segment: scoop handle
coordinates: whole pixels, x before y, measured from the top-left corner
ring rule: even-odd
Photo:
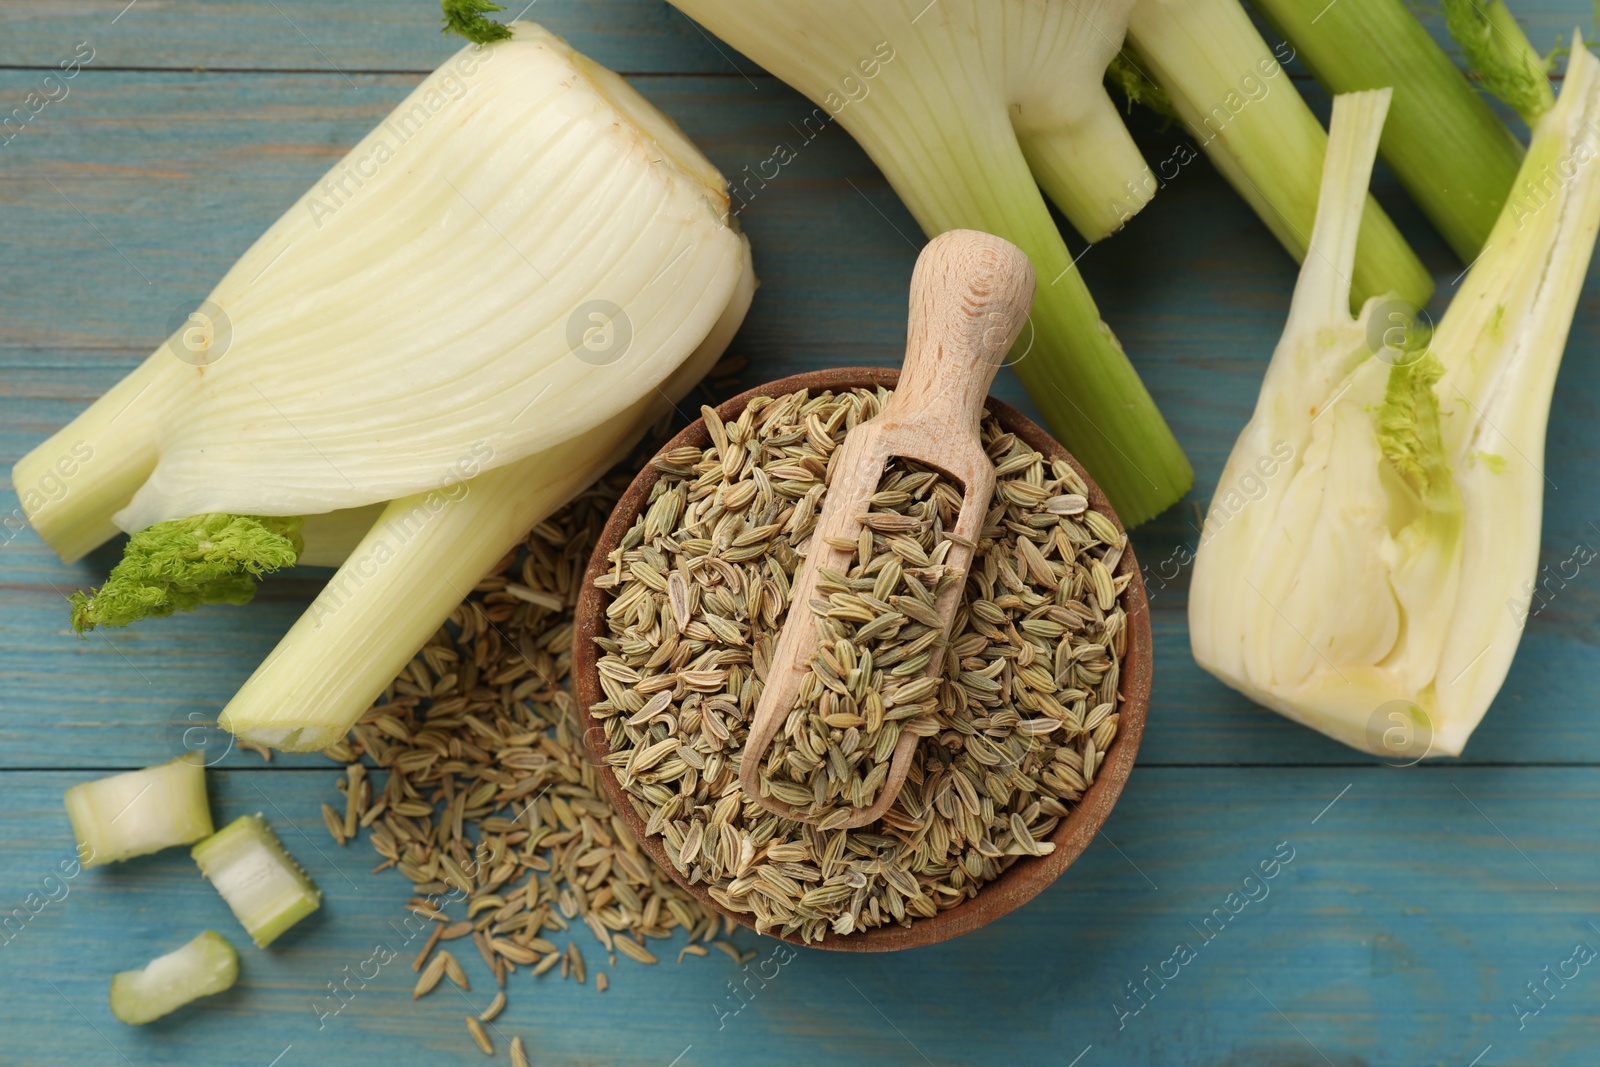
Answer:
[[[1035,281],[1030,261],[1020,249],[1002,238],[974,230],[950,230],[934,238],[918,257],[911,283],[907,349],[900,379],[884,413],[887,418],[934,432],[946,431],[964,438],[977,437],[983,405],[993,379],[1026,320],[1033,301]]]

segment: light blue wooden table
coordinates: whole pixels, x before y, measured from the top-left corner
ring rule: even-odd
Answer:
[[[520,1032],[539,1064],[661,1067],[715,1064],[1054,1065],[1539,1065],[1600,1063],[1600,966],[1585,966],[1538,1005],[1528,991],[1584,944],[1600,951],[1600,738],[1593,726],[1600,673],[1600,577],[1584,570],[1531,622],[1505,689],[1462,758],[1399,771],[1254,708],[1198,670],[1187,653],[1185,549],[1196,544],[1194,520],[1249,409],[1286,311],[1295,268],[1207,164],[1189,166],[1126,230],[1082,258],[1083,273],[1197,467],[1198,492],[1134,536],[1155,592],[1156,690],[1139,764],[1103,835],[1057,884],[1024,909],[971,936],[910,954],[858,959],[805,950],[737,1014],[727,1014],[734,967],[726,957],[615,967],[611,990],[515,975],[497,1044]],[[18,105],[62,59],[93,49],[83,72],[0,153],[0,466],[5,467],[87,404],[161,341],[171,311],[192,308],[255,237],[455,45],[438,34],[431,0],[0,0],[0,112]],[[465,999],[441,992],[413,1004],[405,962],[385,967],[334,1016],[318,1016],[329,987],[386,943],[411,958],[394,924],[409,888],[361,843],[338,849],[320,828],[319,803],[332,798],[336,771],[322,757],[259,758],[233,751],[212,776],[219,819],[264,809],[325,891],[324,909],[267,952],[246,951],[239,986],[205,1006],[139,1030],[117,1024],[106,1007],[107,979],[212,925],[243,942],[223,904],[180,851],[74,877],[23,926],[0,935],[0,1065],[169,1064],[253,1067],[476,1062],[461,1019],[491,998],[482,969]],[[28,531],[0,525],[0,917],[25,904],[72,851],[60,794],[76,781],[170,757],[194,722],[209,720],[318,589],[317,572],[272,580],[250,609],[213,609],[82,641],[69,632],[61,594],[103,575],[112,551],[67,568]],[[898,360],[907,280],[921,236],[873,167],[840,129],[828,128],[743,211],[763,286],[735,349],[749,358],[748,384],[807,369]],[[538,0],[528,12],[631,79],[731,174],[768,157],[811,107],[656,0]],[[1600,488],[1591,483],[1600,439],[1600,285],[1591,279],[1579,308],[1551,419],[1542,559],[1552,566],[1600,537]],[[1385,173],[1376,189],[1445,287],[1460,269]],[[1206,940],[1202,923],[1261,861],[1290,856],[1262,899]],[[1541,48],[1591,15],[1580,0],[1526,0],[1514,5]],[[1182,941],[1196,952],[1135,1014],[1126,988],[1156,971]],[[1150,159],[1166,157],[1182,135],[1134,120]],[[1301,78],[1308,99],[1325,112],[1327,98]],[[0,489],[0,515],[18,502]]]

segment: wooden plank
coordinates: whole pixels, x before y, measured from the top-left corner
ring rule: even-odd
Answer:
[[[430,71],[466,43],[459,36],[441,34],[441,13],[437,0],[337,0],[45,0],[11,0],[0,7],[0,67],[49,68],[78,53],[81,41],[93,50],[92,65],[104,68],[299,70],[355,75],[373,71]],[[623,73],[702,73],[731,75],[759,69],[702,31],[684,15],[659,0],[608,0],[603,5],[579,0],[533,0],[522,17],[542,24],[599,62]],[[524,9],[522,2],[507,5],[498,17],[508,20]]]
[[[1550,978],[1541,1011],[1525,985],[1561,968],[1578,941],[1600,951],[1592,826],[1600,812],[1600,771],[1585,767],[1378,767],[1233,695],[1193,666],[1184,621],[1193,501],[1208,498],[1282,323],[1294,269],[1206,164],[1190,166],[1127,231],[1084,257],[1086,277],[1196,463],[1200,492],[1135,535],[1156,592],[1157,692],[1142,762],[1099,842],[1041,899],[982,932],[901,960],[801,952],[734,1014],[728,983],[742,978],[726,957],[615,967],[611,992],[515,975],[495,1043],[521,1032],[538,1062],[691,1067],[712,1063],[1215,1064],[1590,1064],[1600,1033],[1589,966],[1565,984]],[[403,1065],[476,1060],[460,1019],[489,996],[473,952],[471,1005],[444,989],[413,1005],[400,876],[369,874],[370,850],[327,843],[316,810],[336,779],[322,758],[227,754],[211,780],[218,819],[264,810],[328,894],[324,910],[267,952],[254,951],[181,850],[66,882],[44,882],[72,852],[60,792],[94,773],[14,769],[139,766],[203,742],[211,759],[226,742],[201,727],[314,594],[312,573],[274,581],[250,609],[215,609],[81,642],[65,630],[59,591],[103,575],[115,552],[66,569],[30,534],[0,526],[0,959],[0,1065],[146,1062],[279,1067],[382,1059]],[[58,427],[159,342],[169,310],[193,304],[251,240],[417,80],[361,71],[426,71],[454,47],[433,31],[433,5],[285,0],[13,0],[0,6],[0,67],[48,68],[89,38],[96,58],[63,98],[1,153],[0,465]],[[744,213],[765,285],[737,345],[751,360],[748,383],[806,368],[897,359],[907,276],[920,238],[870,162],[836,129],[802,149]],[[810,106],[766,78],[743,79],[680,15],[651,0],[542,0],[531,13],[622,71],[714,76],[635,79],[731,174],[766,159]],[[1468,750],[1469,763],[1593,762],[1600,757],[1588,718],[1600,667],[1596,590],[1586,569],[1532,622],[1507,688]],[[1600,544],[1600,501],[1593,499],[1597,288],[1586,288],[1552,415],[1543,559],[1554,568],[1580,539]],[[104,1007],[108,974],[170,949],[209,924],[242,948],[242,986],[196,1010],[137,1031],[116,1024]],[[1459,270],[1380,171],[1378,191],[1441,280]],[[1589,13],[1573,0],[1518,3],[1540,47]],[[400,952],[334,1016],[327,985],[362,969],[380,942]],[[1295,851],[1259,904],[1227,899],[1282,841]],[[44,71],[0,69],[0,100],[21,101]],[[1178,138],[1135,120],[1148,156],[1163,159]],[[1191,763],[1351,763],[1356,767],[1184,767]],[[282,74],[194,75],[194,66],[281,70]],[[1198,949],[1171,978],[1175,942]],[[319,73],[319,48],[350,75]],[[1129,983],[1144,983],[1148,1006],[1127,998]],[[40,908],[19,931],[6,915]],[[581,934],[592,971],[604,956]],[[767,960],[772,944],[739,934]],[[131,65],[179,73],[115,73]],[[0,489],[0,518],[17,503]]]
[[[66,421],[159,343],[170,311],[194,306],[240,252],[413,84],[409,77],[373,77],[354,90],[337,77],[86,72],[70,96],[9,146],[0,175],[0,209],[7,219],[5,315],[0,316],[0,462],[5,466]],[[1134,537],[1153,592],[1158,662],[1152,727],[1141,756],[1150,763],[1343,762],[1365,758],[1259,709],[1200,672],[1188,654],[1184,613],[1195,508],[1209,496],[1235,435],[1248,416],[1287,307],[1294,267],[1207,163],[1187,167],[1123,233],[1088,252],[1080,263],[1089,283],[1196,465],[1199,490]],[[797,147],[796,159],[742,211],[764,285],[734,349],[750,358],[745,385],[816,367],[898,361],[906,287],[920,234],[870,162],[837,127],[805,143],[792,127],[810,111],[799,96],[767,79],[761,92],[727,78],[642,78],[635,81],[732,175],[768,157],[779,140]],[[60,598],[66,590],[96,582],[116,558],[109,550],[66,568],[29,531],[0,527],[0,582],[7,609],[0,617],[0,672],[12,685],[0,709],[0,766],[72,766],[85,750],[130,767],[161,758],[174,726],[189,727],[191,713],[212,716],[315,592],[314,578],[277,580],[250,609],[217,608],[82,642],[65,631]],[[1600,674],[1597,587],[1585,570],[1535,619],[1501,698],[1466,752],[1469,761],[1594,761],[1600,754],[1587,698]],[[1591,279],[1580,308],[1552,414],[1543,560],[1555,568],[1582,538],[1599,545],[1600,491],[1586,475],[1596,460],[1599,289]],[[1378,192],[1443,283],[1460,269],[1380,168]],[[1150,158],[1166,158],[1179,137],[1140,122],[1139,135]],[[29,83],[30,73],[0,71],[0,97]],[[996,392],[1028,408],[1013,375],[1003,371]],[[0,518],[16,506],[14,491],[0,489]]]
[[[12,0],[0,7],[0,67],[49,68],[68,57],[86,40],[94,50],[93,64],[105,67],[338,71],[353,74],[370,71],[430,71],[460,45],[460,39],[439,34],[439,6],[431,0],[412,0],[403,4],[371,0],[132,0]],[[604,5],[580,0],[534,0],[524,11],[521,3],[506,3],[503,20],[518,15],[543,24],[603,64],[627,73],[752,73],[760,68],[705,32],[662,0],[608,0]],[[1519,0],[1511,6],[1533,44],[1543,53],[1571,35],[1575,25],[1587,31],[1592,19],[1586,7],[1571,0]],[[1417,9],[1417,15],[1453,56],[1459,54],[1437,9]],[[1263,36],[1277,43],[1270,28]]]
[[[621,960],[605,995],[552,976],[508,978],[509,1007],[493,1029],[499,1047],[521,1033],[538,1062],[653,1067],[733,1063],[1016,1064],[1098,1064],[1446,1064],[1500,1064],[1589,1065],[1600,1034],[1594,967],[1584,967],[1520,1028],[1512,1003],[1536,1004],[1523,984],[1555,971],[1580,942],[1599,952],[1597,850],[1590,828],[1600,816],[1600,772],[1595,769],[1339,769],[1140,769],[1099,840],[1059,882],[1026,907],[972,935],[904,957],[846,958],[809,949],[750,983],[742,1010],[727,986],[741,977],[722,953],[649,967]],[[359,1062],[375,1056],[395,1065],[475,1061],[461,1017],[489,1002],[492,986],[471,947],[460,955],[474,986],[466,998],[444,988],[413,1004],[409,964],[420,942],[399,926],[407,885],[397,873],[366,874],[375,857],[364,842],[337,849],[321,829],[316,804],[332,796],[334,774],[259,770],[212,775],[218,820],[263,810],[326,894],[322,911],[267,951],[254,950],[181,849],[77,876],[0,948],[0,991],[9,1021],[0,1061],[42,1067],[121,1062],[108,1042],[130,1061],[259,1066]],[[242,952],[240,986],[199,1008],[140,1030],[119,1025],[105,1008],[106,980],[208,927],[216,928]],[[9,772],[0,798],[0,909],[22,907],[72,849],[59,793],[83,774]],[[594,973],[607,965],[602,949],[585,930],[575,936]],[[734,939],[766,961],[777,943],[742,932]],[[336,1016],[328,985],[360,972]],[[399,955],[386,966],[363,965],[380,944]],[[1132,997],[1126,984],[1148,982],[1147,1006]],[[1195,958],[1167,965],[1181,942]]]

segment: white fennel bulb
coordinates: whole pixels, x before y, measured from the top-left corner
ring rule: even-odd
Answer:
[[[1353,319],[1346,306],[1360,212],[1388,100],[1388,90],[1337,97],[1315,226],[1285,328],[1266,375],[1254,415],[1234,447],[1206,522],[1192,584],[1189,614],[1192,650],[1200,665],[1250,698],[1351,746],[1388,756],[1458,755],[1500,688],[1520,640],[1526,605],[1516,606],[1536,571],[1540,536],[1545,431],[1554,381],[1600,222],[1600,63],[1575,43],[1560,99],[1537,123],[1517,184],[1485,247],[1430,338],[1390,319],[1395,305],[1375,298]],[[1258,499],[1221,505],[1242,486],[1259,486]]]
[[[70,558],[114,533],[206,513],[298,517],[379,503],[440,485],[467,459],[489,468],[515,462],[600,425],[649,395],[697,348],[731,302],[745,264],[741,237],[730,224],[724,180],[685,137],[627,84],[533,23],[515,23],[511,40],[467,47],[433,73],[274,224],[229,270],[198,313],[121,385],[18,465],[25,486],[81,441],[94,453],[61,501],[41,500],[29,515],[43,537]]]

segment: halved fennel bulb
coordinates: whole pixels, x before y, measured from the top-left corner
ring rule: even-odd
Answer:
[[[465,48],[427,79],[276,222],[231,268],[196,315],[118,386],[16,466],[17,485],[35,485],[64,456],[87,453],[60,499],[38,496],[28,514],[40,536],[71,560],[115,534],[205,513],[302,517],[389,501],[457,480],[463,461],[487,470],[516,462],[604,424],[648,397],[695,351],[733,301],[747,267],[742,238],[730,225],[723,178],[676,128],[622,80],[532,23],[515,23],[512,40]]]
[[[1285,328],[1266,375],[1254,415],[1235,445],[1219,486],[1218,501],[1249,480],[1260,457],[1278,459],[1265,493],[1241,506],[1213,507],[1206,521],[1191,590],[1189,618],[1193,651],[1199,664],[1252,699],[1356,748],[1410,759],[1459,753],[1504,681],[1521,635],[1539,551],[1545,431],[1554,381],[1600,223],[1600,62],[1575,42],[1561,96],[1538,121],[1517,183],[1482,252],[1429,340],[1389,319],[1394,307],[1374,298],[1354,320],[1345,308],[1359,216],[1390,90],[1338,96],[1315,228]]]
[[[342,565],[328,587],[225,709],[220,721],[245,738],[292,749],[322,748],[338,740],[479,581],[538,522],[593,482],[712,367],[743,320],[756,286],[748,242],[733,225],[724,179],[671,122],[622,81],[535,25],[514,22],[510,40],[464,49],[428,78],[291,209],[234,265],[193,320],[95,405],[15,466],[15,484],[57,486],[71,469],[68,491],[22,495],[35,530],[68,561],[123,530],[140,531],[137,560],[76,605],[75,623],[108,626],[212,602],[242,603],[286,550],[304,562]]]

